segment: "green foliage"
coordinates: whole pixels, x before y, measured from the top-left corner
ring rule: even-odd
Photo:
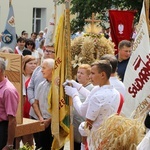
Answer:
[[[27,144],[26,144],[22,147],[18,149],[21,150],[33,150],[34,148],[30,146]]]
[[[27,142],[27,144],[23,145],[24,146],[18,149],[20,150],[34,150],[34,146],[30,146]]]
[[[81,29],[82,30],[85,24],[86,24],[85,19],[90,18],[93,12],[94,13],[98,13],[98,19],[102,20],[100,24],[103,26],[103,22],[105,21],[108,22],[108,10],[111,9],[128,10],[136,10],[137,12],[135,18],[135,22],[137,22],[139,17],[142,5],[143,0],[71,0],[71,9],[70,7],[71,14],[76,14],[76,18],[72,20],[71,24],[71,28],[73,32],[75,32],[79,29]],[[64,3],[65,0],[58,0],[58,4],[63,3]]]

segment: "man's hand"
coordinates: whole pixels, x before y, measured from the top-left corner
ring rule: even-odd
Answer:
[[[43,121],[45,126],[46,129],[50,124],[51,122],[51,119],[47,119]]]
[[[86,122],[82,122],[79,126],[78,131],[79,129],[79,134],[80,132],[81,136],[86,137],[88,136],[88,130],[86,130]]]
[[[72,87],[67,85],[66,87],[65,85],[65,89],[64,87],[66,95],[70,96],[71,98],[72,96],[72,100],[75,96],[78,96],[78,92],[76,88]]]
[[[4,147],[3,148],[2,150],[13,150],[13,145],[7,145]]]
[[[76,88],[77,90],[81,90],[80,89],[82,86],[82,84],[80,84],[73,80],[69,80],[67,79],[63,85],[70,85],[68,84],[72,85],[72,87]]]

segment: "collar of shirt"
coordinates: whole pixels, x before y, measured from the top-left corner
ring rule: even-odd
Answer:
[[[8,79],[6,78],[1,82],[0,83],[0,89],[4,86]]]

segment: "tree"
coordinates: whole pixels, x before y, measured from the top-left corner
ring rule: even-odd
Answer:
[[[80,29],[81,30],[83,30],[84,25],[86,24],[85,19],[90,18],[92,14],[93,13],[98,14],[98,19],[102,20],[101,23],[102,27],[103,26],[103,22],[106,21],[108,22],[108,10],[110,9],[127,10],[136,10],[137,12],[135,18],[136,18],[135,21],[138,21],[139,16],[141,9],[143,0],[107,0],[71,0],[71,9],[70,7],[71,14],[76,14],[76,18],[71,21],[71,28],[73,32],[75,32]],[[61,3],[62,3],[66,0],[58,0],[58,4]]]

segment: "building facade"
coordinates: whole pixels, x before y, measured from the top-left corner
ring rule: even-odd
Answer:
[[[30,34],[33,32],[37,32],[37,34],[40,30],[44,30],[44,28],[48,26],[49,21],[53,14],[56,7],[56,20],[58,20],[61,14],[64,10],[64,8],[65,8],[63,4],[55,7],[54,4],[56,3],[52,2],[55,0],[11,0],[12,5],[14,10],[15,21],[16,33],[17,35],[21,35],[21,32],[24,30],[28,32],[30,37]],[[0,0],[0,33],[4,31],[5,25],[9,10],[9,0]]]

